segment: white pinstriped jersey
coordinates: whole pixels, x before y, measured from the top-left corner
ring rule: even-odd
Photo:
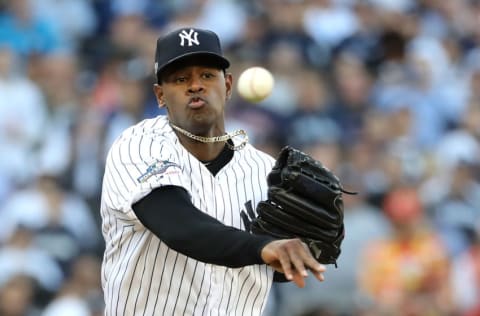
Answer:
[[[254,206],[260,201],[266,199],[267,189],[266,176],[273,166],[273,158],[249,145],[235,153],[231,161],[214,176],[209,171],[206,167],[183,147],[164,116],[148,119],[128,129],[115,141],[108,154],[103,184],[101,209],[102,231],[106,244],[102,267],[102,283],[106,306],[105,315],[221,315],[261,315],[264,308],[273,277],[273,270],[265,265],[252,265],[240,268],[230,268],[200,262],[174,251],[143,226],[134,213],[131,206],[155,188],[165,185],[175,185],[183,187],[188,191],[195,206],[227,225],[244,229],[240,215],[245,203],[251,200]]]

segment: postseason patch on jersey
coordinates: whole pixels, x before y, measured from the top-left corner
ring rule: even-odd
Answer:
[[[157,160],[147,168],[147,170],[141,176],[136,179],[140,183],[146,182],[149,178],[155,175],[161,175],[172,174],[180,172],[180,167],[178,164],[164,160]],[[167,170],[171,167],[175,167],[176,171],[171,170]]]

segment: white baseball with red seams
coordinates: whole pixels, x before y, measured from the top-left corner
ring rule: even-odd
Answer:
[[[274,85],[274,78],[270,71],[262,67],[255,66],[248,68],[241,73],[238,79],[237,90],[240,96],[246,100],[250,102],[256,103],[262,101],[268,97],[271,93],[273,89]]]

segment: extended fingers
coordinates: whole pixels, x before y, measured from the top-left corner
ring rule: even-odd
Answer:
[[[299,273],[304,277],[308,276],[307,270],[305,266],[305,262],[308,266],[308,256],[304,250],[302,249],[304,248],[295,247],[292,251],[291,263],[295,270]]]
[[[272,266],[277,271],[284,274],[287,280],[294,282],[298,287],[303,287],[305,283],[304,279],[308,276],[307,269],[311,271],[314,276],[320,281],[324,280],[323,274],[326,270],[325,266],[317,262],[310,252],[306,244],[299,239],[286,239],[282,240],[276,240],[266,245],[262,251],[261,255],[264,262]]]
[[[288,251],[280,251],[278,256],[278,260],[281,266],[281,270],[282,270],[287,280],[292,280],[293,276],[292,266],[291,262],[291,258],[290,255]]]
[[[321,281],[325,280],[322,273],[326,270],[325,266],[317,262],[313,257],[305,244],[297,239],[287,241],[284,245],[284,251],[280,251],[279,260],[285,275],[288,280],[293,281],[300,287],[304,287],[304,280],[308,275],[307,269],[310,269],[316,278]]]
[[[306,271],[303,265],[295,255],[293,251],[286,247],[286,251],[282,251],[279,256],[279,262],[287,280],[292,281],[299,287],[303,288],[305,285],[304,279],[307,275]],[[298,268],[298,266],[303,266],[303,268]]]

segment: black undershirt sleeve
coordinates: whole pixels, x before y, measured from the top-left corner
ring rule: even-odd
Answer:
[[[187,256],[203,262],[235,268],[242,267],[248,265],[263,263],[260,255],[262,248],[274,238],[267,236],[256,235],[225,225],[207,214],[199,210],[191,203],[189,195],[185,189],[177,186],[165,186],[156,189],[132,206],[135,213],[144,226],[151,231],[171,248]]]

